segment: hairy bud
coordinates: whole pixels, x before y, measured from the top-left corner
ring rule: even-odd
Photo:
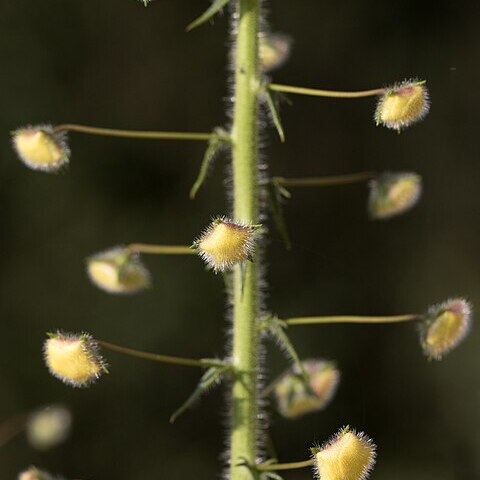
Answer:
[[[54,479],[49,473],[40,470],[35,467],[31,466],[33,467],[30,467],[26,470],[22,471],[18,476],[18,480],[54,480]]]
[[[280,67],[289,59],[292,42],[291,38],[286,35],[278,33],[270,34],[260,37],[259,44],[259,54],[261,65],[264,71],[267,72],[271,71]]]
[[[29,167],[33,169],[49,172],[53,172],[57,171],[69,162],[70,151],[66,143],[66,136],[65,132],[55,132],[51,125],[42,125],[44,126],[22,128],[13,132],[12,137],[12,141],[15,149],[20,159]]]
[[[192,247],[197,250],[200,256],[206,263],[211,268],[216,272],[222,272],[241,262],[252,259],[254,248],[254,242],[255,232],[260,226],[245,224],[222,217],[213,220],[212,222],[195,242]]]
[[[368,205],[369,214],[372,219],[387,219],[402,214],[415,206],[421,196],[422,188],[422,179],[418,174],[412,173],[385,173],[370,182],[369,186],[370,190]]]
[[[308,375],[308,385],[297,364],[281,376],[275,386],[274,392],[278,410],[282,416],[289,418],[296,418],[302,415],[321,410],[325,408],[336,393],[340,377],[340,372],[336,367],[334,363],[321,360],[305,360],[302,364],[306,374]]]
[[[121,294],[130,294],[138,292],[147,288],[150,286],[150,274],[141,262],[138,253],[133,253],[124,247],[116,247],[92,256],[87,259],[87,272],[90,279],[96,286],[110,293]]]
[[[89,385],[100,377],[102,373],[108,373],[107,366],[100,354],[97,342],[88,334],[78,334],[64,333],[56,332],[58,333],[49,334],[49,338],[44,342],[44,355],[46,364],[51,374],[67,384],[76,387],[85,387]]]
[[[370,439],[362,433],[357,433],[348,427],[344,428],[330,440],[319,448],[312,448],[315,468],[319,480],[362,480],[366,478],[373,467],[376,455],[375,451],[376,447]]]
[[[375,114],[375,120],[377,125],[382,124],[388,128],[399,131],[421,120],[427,115],[430,106],[428,90],[425,85],[425,81],[408,80],[389,88],[386,88],[378,103]]]
[[[427,313],[426,318],[420,328],[421,342],[424,352],[430,359],[440,360],[447,353],[453,349],[467,336],[471,326],[472,318],[472,308],[470,303],[462,298],[454,298],[440,304],[430,307]]]
[[[63,442],[68,436],[70,431],[72,420],[70,411],[66,408],[60,405],[53,405],[35,412],[29,416],[26,428],[26,433],[30,444],[35,448],[41,450],[47,450]]]

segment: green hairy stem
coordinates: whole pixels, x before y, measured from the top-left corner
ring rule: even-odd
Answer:
[[[235,80],[235,100],[232,133],[231,131],[233,170],[234,216],[235,220],[257,224],[259,219],[257,164],[257,126],[259,81],[258,58],[258,37],[260,18],[260,0],[236,0],[236,12],[238,19],[234,70]],[[255,260],[247,264],[244,272],[238,265],[234,270],[233,335],[232,362],[236,372],[232,387],[232,408],[230,448],[230,480],[250,480],[251,472],[240,463],[254,464],[256,460],[257,426],[257,375],[259,351],[259,338],[257,320],[259,316],[258,283],[257,264]]]

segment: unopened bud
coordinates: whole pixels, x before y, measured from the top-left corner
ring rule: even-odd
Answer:
[[[317,476],[319,480],[362,480],[366,478],[373,467],[376,455],[375,451],[376,447],[370,439],[365,434],[356,432],[348,427],[344,428],[330,440],[319,448],[312,449]]]
[[[471,326],[472,318],[472,308],[470,303],[462,298],[454,298],[438,305],[430,307],[420,330],[421,336],[421,344],[426,355],[431,359],[440,360],[447,353],[456,347],[468,334]]]
[[[44,342],[44,355],[47,366],[51,374],[67,384],[77,387],[86,387],[99,378],[104,373],[108,373],[107,367],[105,362],[99,353],[99,348],[97,342],[88,334],[80,334],[62,333],[58,332],[53,334],[49,334],[49,338]]]
[[[300,416],[306,414],[324,409],[333,397],[337,389],[340,377],[340,372],[336,367],[334,363],[321,360],[307,360],[302,363],[304,370],[308,377],[308,384],[298,365],[296,365],[281,376],[275,386],[274,392],[276,399],[278,410],[282,416],[289,418],[295,418]]]
[[[54,479],[49,473],[40,470],[33,466],[25,470],[18,475],[18,480],[54,480]]]
[[[388,128],[397,130],[399,132],[403,129],[422,119],[427,115],[430,106],[428,90],[425,85],[425,81],[408,80],[389,88],[386,88],[379,100],[375,114],[375,120],[377,125],[382,124]]]
[[[252,259],[254,248],[254,242],[255,232],[260,226],[245,224],[222,217],[214,220],[194,243],[193,246],[198,252],[200,256],[206,263],[210,267],[216,272],[222,272],[241,262]]]
[[[421,195],[422,189],[422,179],[418,174],[412,173],[385,173],[372,180],[369,185],[370,191],[368,205],[369,214],[372,219],[387,219],[403,213],[412,208],[418,201]]]
[[[270,34],[261,37],[259,41],[259,55],[262,68],[266,72],[273,70],[280,67],[288,60],[290,53],[292,41],[290,37],[286,35],[278,33]]]
[[[92,256],[87,259],[87,272],[90,279],[96,286],[110,293],[123,294],[132,294],[150,287],[150,274],[142,263],[137,253],[133,253],[126,248],[120,247],[116,247]]]
[[[41,126],[23,128],[13,132],[12,141],[15,149],[20,159],[29,167],[33,169],[49,172],[57,171],[69,162],[70,151],[67,145],[65,132],[55,132],[50,124]]]
[[[47,450],[63,442],[68,437],[72,421],[70,411],[66,408],[60,405],[53,405],[35,412],[29,417],[26,428],[27,437],[31,445],[35,448],[41,450]]]

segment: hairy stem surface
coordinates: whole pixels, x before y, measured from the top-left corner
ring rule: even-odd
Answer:
[[[236,220],[257,224],[259,219],[257,167],[257,127],[259,79],[258,68],[258,37],[260,13],[260,0],[236,0],[237,30],[235,61],[235,100],[232,133],[233,188],[234,198],[234,216]],[[250,471],[240,463],[256,464],[257,422],[257,375],[259,355],[259,341],[257,321],[259,315],[257,262],[255,258],[253,262],[247,262],[244,272],[238,265],[234,270],[233,334],[232,362],[236,372],[232,387],[232,426],[230,442],[230,480],[250,480]]]

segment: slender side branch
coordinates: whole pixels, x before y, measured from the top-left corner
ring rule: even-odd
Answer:
[[[24,429],[28,418],[28,414],[24,413],[20,413],[13,416],[4,421],[0,426],[0,448],[6,444],[11,440],[21,433]]]
[[[272,178],[280,185],[286,187],[303,187],[326,186],[330,186],[359,183],[376,178],[377,174],[374,172],[370,172],[363,172],[343,175],[316,177],[293,178],[277,177]]]
[[[118,353],[142,359],[175,365],[197,367],[202,368],[206,368],[210,367],[219,368],[225,367],[225,363],[220,361],[201,359],[193,359],[163,355],[140,351],[120,346],[101,340],[96,340],[98,344],[104,348]]]
[[[162,255],[195,255],[198,253],[189,246],[177,245],[158,245],[138,243],[132,243],[126,247],[130,252],[135,253],[151,254]]]
[[[407,315],[387,316],[334,316],[312,317],[300,317],[283,320],[286,325],[300,325],[323,324],[353,323],[366,324],[385,324],[420,320],[424,316],[417,314],[405,314]]]
[[[299,87],[272,83],[268,86],[270,90],[286,93],[302,95],[335,98],[359,98],[382,95],[386,90],[383,88],[361,91],[335,91]]]
[[[207,141],[213,138],[219,138],[219,135],[214,133],[174,132],[125,130],[87,126],[75,124],[63,124],[54,127],[54,132],[71,131],[82,133],[96,135],[117,137],[142,139],[165,140],[176,140],[199,141]],[[229,138],[226,136],[221,138],[225,141]]]
[[[271,471],[284,470],[297,469],[309,467],[313,465],[314,463],[313,459],[307,459],[309,460],[288,463],[272,464],[267,463],[258,465],[256,468],[259,471]]]

